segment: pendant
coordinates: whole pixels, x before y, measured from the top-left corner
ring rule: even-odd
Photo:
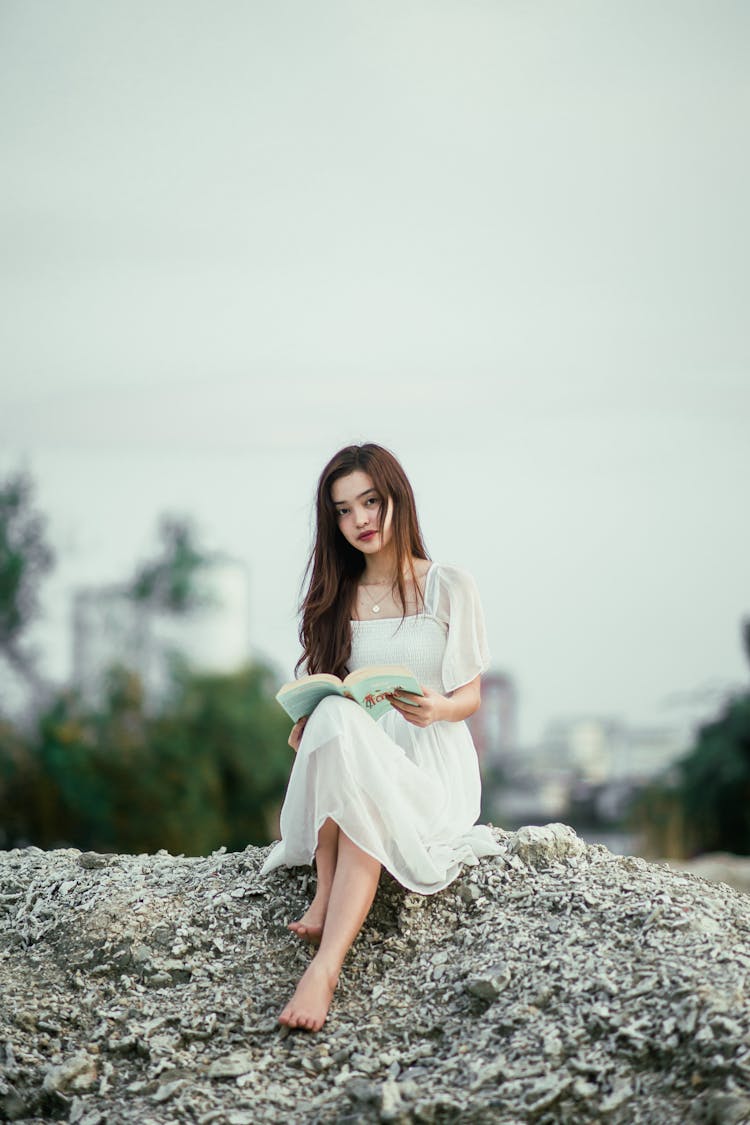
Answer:
[[[378,605],[373,605],[372,608],[372,612],[376,614],[380,612],[380,606]]]

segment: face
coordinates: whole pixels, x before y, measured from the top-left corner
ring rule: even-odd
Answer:
[[[338,526],[346,540],[365,555],[375,555],[391,542],[393,505],[390,497],[385,512],[382,498],[375,488],[371,476],[360,470],[355,470],[351,474],[338,478],[331,487],[331,497],[335,507]]]

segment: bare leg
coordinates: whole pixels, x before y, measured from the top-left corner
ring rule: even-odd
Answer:
[[[337,824],[328,817],[319,831],[315,859],[317,878],[316,893],[310,906],[300,919],[289,924],[288,928],[302,939],[315,943],[320,942],[336,867],[339,836],[339,829]]]
[[[294,995],[279,1016],[279,1022],[290,1027],[316,1031],[323,1026],[344,959],[368,913],[376,892],[381,868],[380,863],[356,846],[343,832],[339,830],[338,845],[338,857],[319,949],[299,982]]]

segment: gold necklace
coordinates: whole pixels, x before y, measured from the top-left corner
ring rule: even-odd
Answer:
[[[380,612],[381,608],[380,602],[382,599],[378,597],[377,602],[369,595],[368,588],[365,584],[360,584],[360,589],[366,592],[367,597],[371,604],[370,607],[372,613],[377,614]],[[385,596],[393,590],[393,582],[390,583],[390,589],[383,595]],[[372,583],[373,586],[381,585],[385,586],[385,583]]]

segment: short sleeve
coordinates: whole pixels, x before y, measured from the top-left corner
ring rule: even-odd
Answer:
[[[438,584],[436,616],[448,625],[447,641],[442,666],[442,679],[445,692],[450,692],[470,682],[489,667],[490,657],[487,640],[484,616],[478,589],[472,575],[456,567],[440,565],[438,572]]]

